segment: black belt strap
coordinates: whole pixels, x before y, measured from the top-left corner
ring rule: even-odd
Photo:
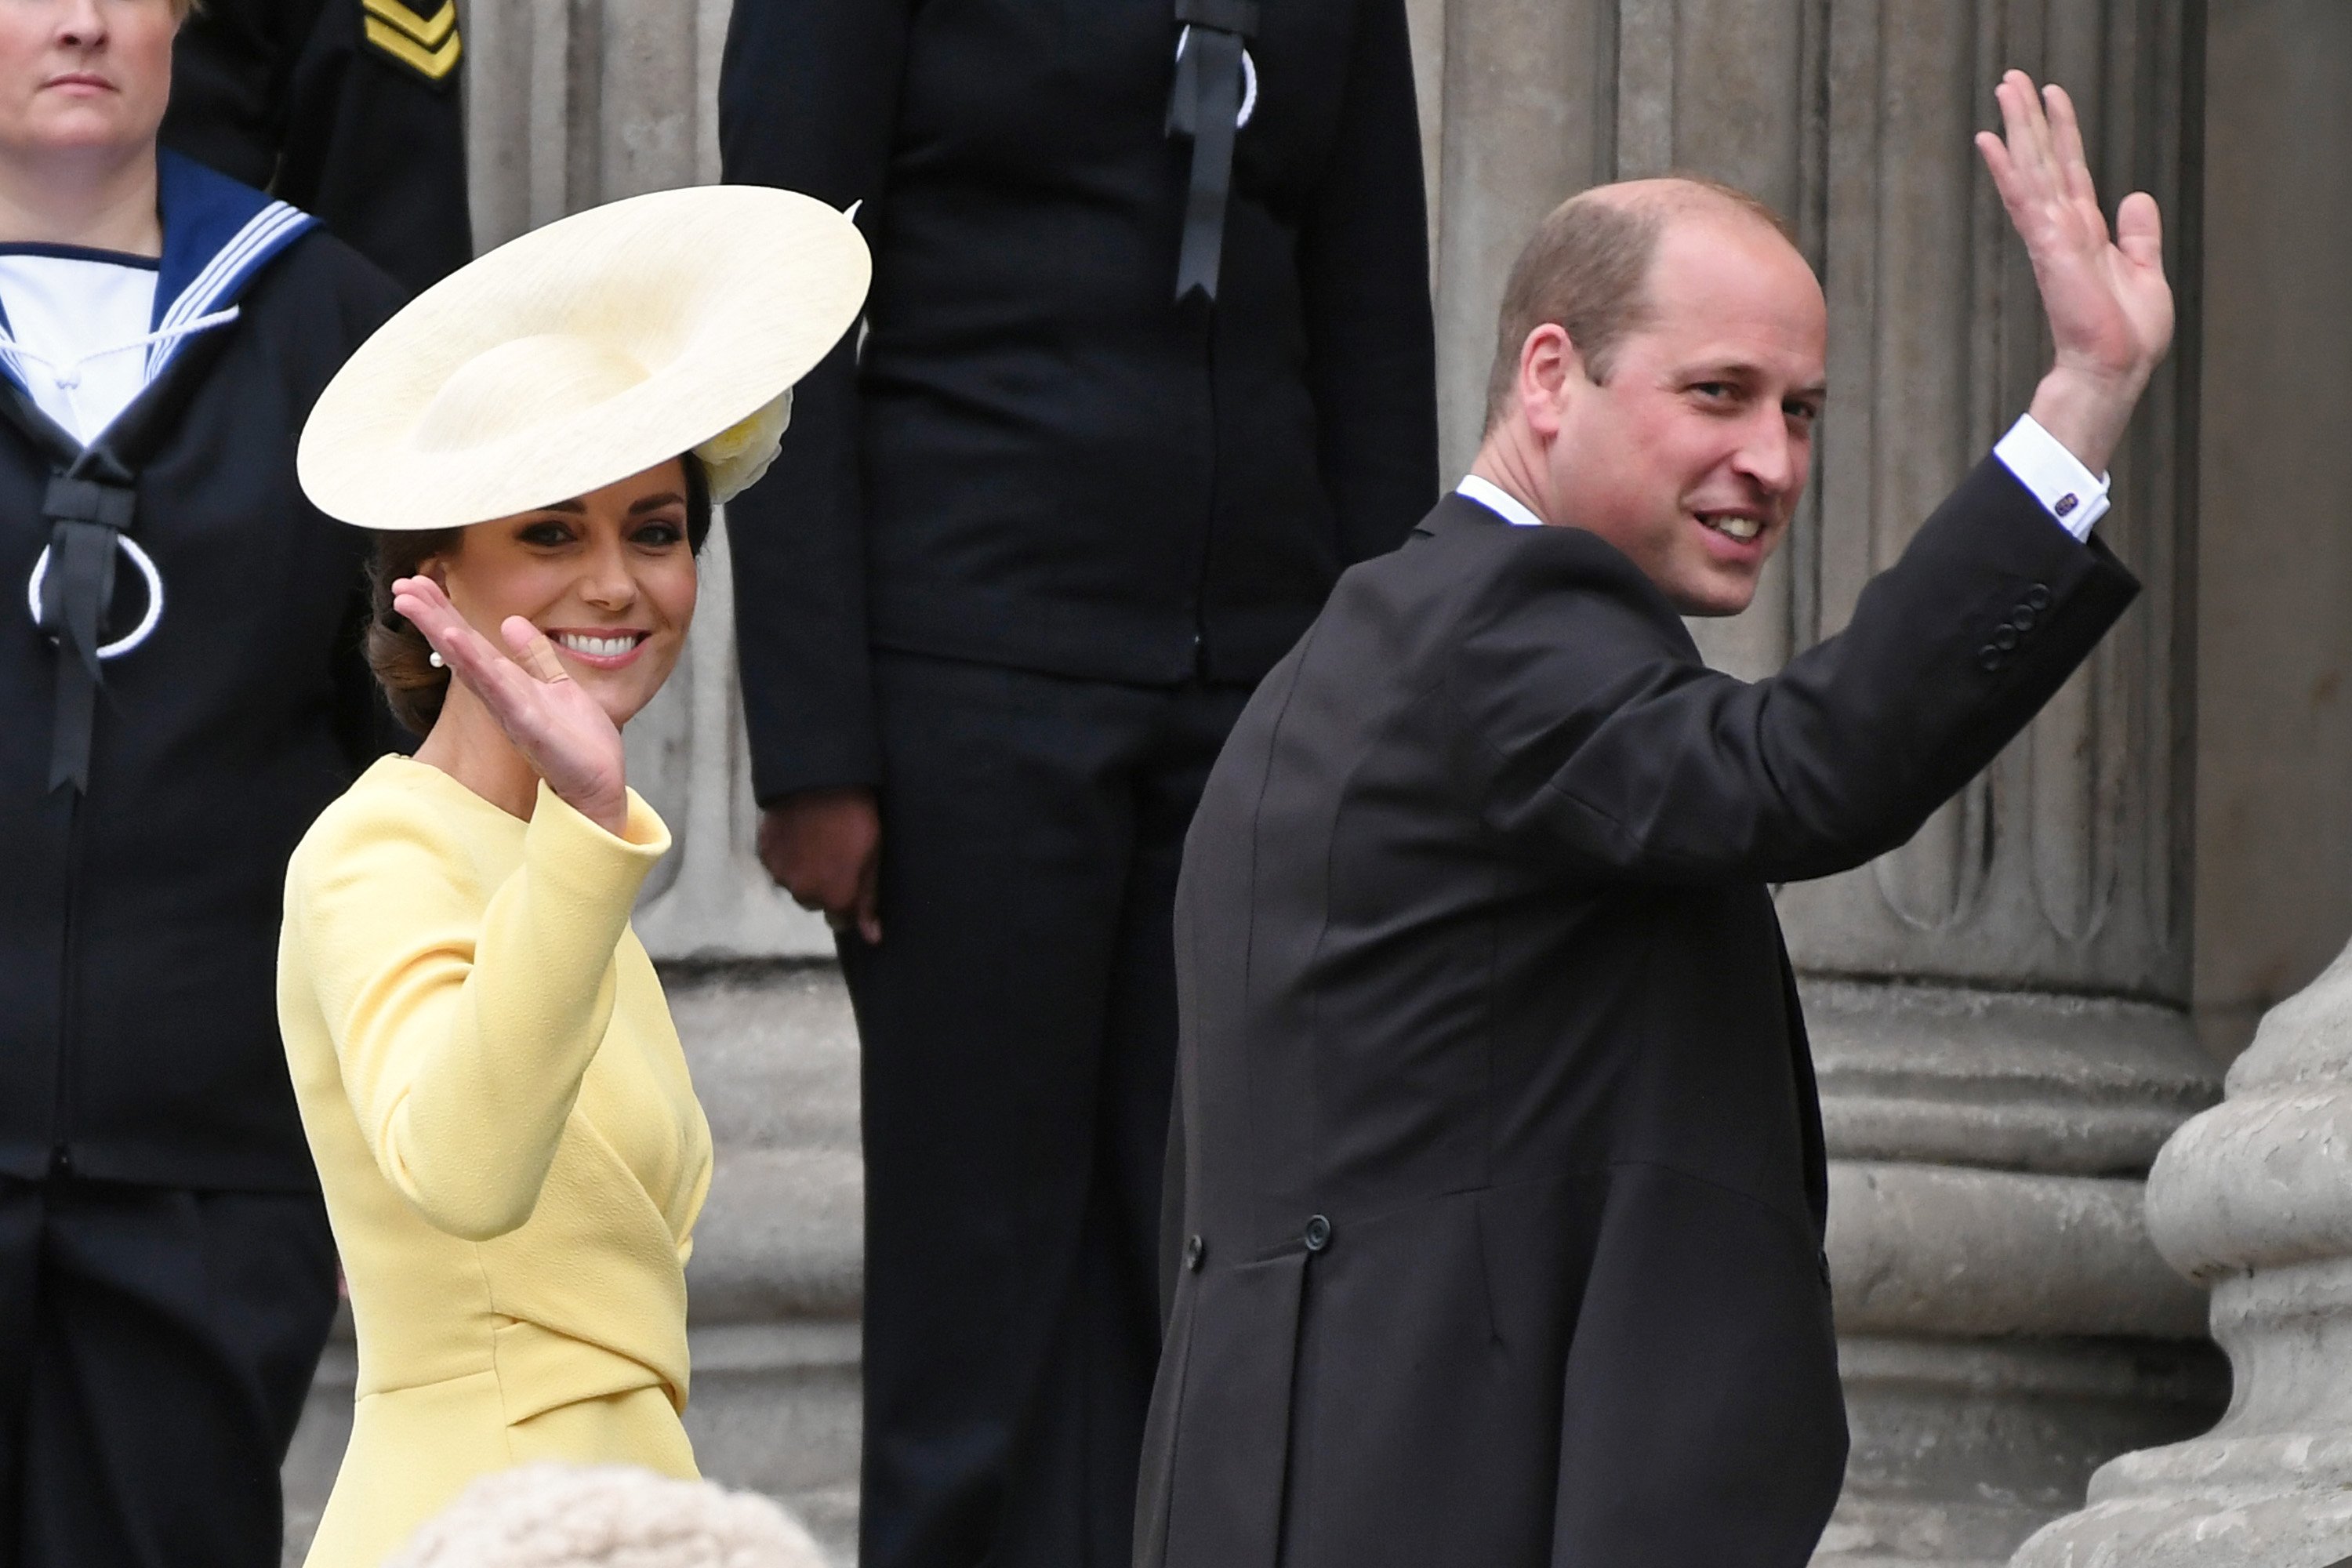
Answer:
[[[70,782],[77,793],[86,790],[97,694],[103,679],[99,653],[103,618],[111,598],[119,541],[134,516],[135,491],[129,486],[57,475],[49,480],[42,515],[52,523],[47,570],[42,584],[38,626],[58,640],[50,790]]]
[[[1196,289],[1213,302],[1219,281],[1224,224],[1242,93],[1244,47],[1260,26],[1256,0],[1173,0],[1176,22],[1191,28],[1191,36],[1179,58],[1168,119],[1169,132],[1192,137],[1193,147],[1175,295],[1180,302]]]

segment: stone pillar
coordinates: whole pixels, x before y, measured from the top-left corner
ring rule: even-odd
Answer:
[[[1823,279],[1831,308],[1831,394],[1813,483],[1788,548],[1747,616],[1693,627],[1713,663],[1755,677],[1843,624],[1859,591],[2027,402],[2047,356],[2031,275],[1969,139],[1995,120],[1990,86],[2011,63],[2064,82],[2078,99],[2103,194],[2150,188],[2165,206],[2172,275],[2186,279],[2180,342],[2115,464],[2118,502],[2100,531],[2147,583],[2147,596],[2022,740],[1903,849],[1852,874],[1782,889],[1779,906],[1806,990],[1832,1159],[1830,1252],[1855,1447],[1821,1563],[1990,1564],[2078,1498],[2094,1466],[2119,1450],[2196,1430],[2217,1410],[2226,1383],[2200,1333],[2199,1305],[2150,1248],[2141,1222],[2141,1174],[2170,1130],[2213,1098],[2215,1074],[2189,1026],[2190,646],[2182,610],[2194,542],[2198,316],[2195,146],[2203,8],[2182,0],[1422,0],[1417,36],[1444,47],[1423,79],[1440,174],[1436,254],[1445,452],[1457,470],[1472,453],[1501,279],[1523,237],[1551,204],[1590,183],[1686,168],[1741,184],[1780,209]]]
[[[2218,699],[2201,750],[2200,834],[2213,862],[2200,876],[2200,990],[2226,1032],[2229,1013],[2307,967],[2299,948],[2343,938],[2347,806],[2345,726],[2337,711],[2352,593],[2352,541],[2340,523],[2352,471],[2352,414],[2332,389],[2352,349],[2352,169],[2310,150],[2352,144],[2352,11],[2326,0],[2239,0],[2213,9],[2209,53],[2208,454],[2200,685]],[[2168,1259],[2211,1290],[2210,1330],[2231,1358],[2237,1384],[2228,1415],[2203,1437],[2115,1459],[2092,1479],[2088,1509],[2038,1533],[2014,1560],[2020,1568],[2313,1568],[2352,1557],[2352,951],[2303,992],[2271,1010],[2229,1076],[2227,1102],[2189,1122],[2165,1147],[2148,1181],[2147,1226]]]
[[[700,605],[685,658],[664,691],[627,731],[632,781],[672,827],[676,847],[646,888],[634,923],[659,967],[718,1148],[713,1184],[688,1273],[693,1384],[686,1422],[706,1475],[776,1496],[799,1510],[842,1563],[853,1560],[857,1467],[862,1203],[856,1037],[826,931],[769,884],[751,850],[754,818],[732,644],[733,614],[723,517],[703,552]],[[507,0],[474,5],[467,19],[468,141],[477,241],[483,249],[570,212],[616,197],[717,178],[716,81],[728,0]],[[299,1563],[349,1434],[353,1363],[347,1320],[329,1351],[287,1468],[290,1564]]]

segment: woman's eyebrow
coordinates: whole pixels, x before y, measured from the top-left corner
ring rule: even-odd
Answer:
[[[629,507],[628,515],[635,516],[667,506],[685,504],[685,497],[676,492],[663,492],[639,499]]]

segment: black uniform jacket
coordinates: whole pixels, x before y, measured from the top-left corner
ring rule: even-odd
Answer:
[[[1146,1440],[1136,1560],[1149,1568],[1796,1568],[1807,1561],[1839,1490],[1846,1440],[1822,1245],[1825,1156],[1804,1029],[1767,884],[1847,868],[1900,844],[2018,731],[2126,605],[2137,584],[2100,546],[2077,543],[1996,461],[1986,460],[1862,597],[1849,627],[1755,685],[1706,669],[1669,604],[1622,553],[1580,530],[1511,527],[1465,498],[1444,500],[1403,550],[1346,574],[1316,626],[1260,688],[1216,766],[1189,837],[1177,913],[1187,1245]]]
[[[351,249],[280,203],[166,153],[158,315],[190,320],[235,309],[236,319],[186,336],[102,441],[135,420],[161,420],[161,439],[138,473],[135,516],[125,536],[153,560],[165,596],[151,637],[102,666],[86,795],[49,786],[57,647],[33,622],[26,587],[49,538],[42,503],[55,460],[28,429],[28,398],[0,385],[0,823],[5,823],[6,870],[0,878],[0,1173],[27,1178],[62,1168],[101,1178],[175,1186],[298,1191],[316,1187],[276,1026],[274,973],[285,861],[312,818],[378,750],[380,705],[358,650],[367,537],[310,507],[295,483],[294,446],[314,400],[346,357],[399,304],[397,286]],[[117,565],[110,640],[134,630],[150,601],[127,555]]]
[[[455,0],[202,0],[175,42],[172,99],[162,135],[167,145],[312,214],[411,291],[420,291],[471,258],[471,238],[461,98],[463,41]]]
[[[797,390],[793,421],[772,475],[730,507],[742,666],[758,795],[875,780],[879,768],[866,659],[873,645],[1116,682],[1255,681],[1304,631],[1341,568],[1400,542],[1436,492],[1433,343],[1419,144],[1402,0],[1273,0],[1251,51],[1260,91],[1238,140],[1216,305],[1173,300],[1191,145],[1164,132],[1178,31],[1170,0],[736,0],[719,94],[726,178],[796,188],[858,211],[877,262],[862,363],[848,342]]]

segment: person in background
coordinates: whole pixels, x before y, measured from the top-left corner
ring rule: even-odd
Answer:
[[[1249,0],[1069,6],[1049,0],[736,0],[721,71],[720,129],[725,174],[853,204],[877,255],[863,348],[847,339],[811,379],[774,472],[730,510],[738,639],[765,865],[785,889],[834,923],[861,1037],[866,1206],[861,1563],[869,1568],[1096,1568],[1127,1561],[1136,1456],[1160,1340],[1160,1233],[1176,1012],[1169,927],[1181,847],[1207,770],[1254,684],[1309,623],[1341,569],[1394,547],[1436,493],[1433,353],[1420,148],[1403,0],[1259,5]]]
[[[186,0],[10,0],[0,7],[0,806],[8,865],[0,880],[0,1564],[20,1568],[273,1568],[281,1549],[278,1473],[336,1303],[331,1241],[278,1044],[272,979],[282,868],[307,823],[387,741],[359,649],[363,542],[310,506],[294,481],[294,434],[342,359],[398,305],[398,286],[302,211],[156,145]]]
[[[163,144],[315,215],[331,230],[415,294],[465,263],[472,255],[462,109],[463,38],[453,0],[204,0],[177,39],[173,97],[163,127]]]

